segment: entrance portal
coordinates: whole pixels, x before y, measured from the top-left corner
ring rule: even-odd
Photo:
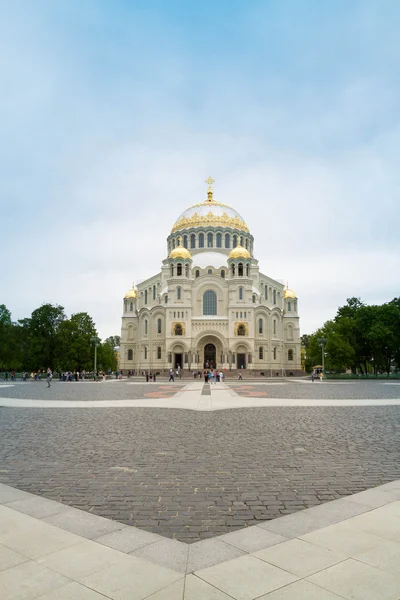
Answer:
[[[216,348],[214,344],[210,343],[209,343],[205,345],[204,350],[204,368],[215,368],[216,366]]]
[[[178,367],[179,366],[182,370],[182,362],[183,354],[181,353],[175,353],[174,356],[175,361],[174,368],[177,369]]]
[[[244,353],[237,353],[237,368],[240,369],[246,369],[246,354]]]

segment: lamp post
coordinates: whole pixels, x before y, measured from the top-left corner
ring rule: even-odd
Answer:
[[[326,343],[326,339],[324,338],[320,338],[318,341],[319,344],[321,348],[322,356],[322,369],[324,375],[325,373],[325,351],[324,353]]]
[[[99,337],[95,336],[96,337],[91,338],[91,342],[94,346],[94,374],[96,374],[97,364],[97,346],[101,343],[101,339]]]

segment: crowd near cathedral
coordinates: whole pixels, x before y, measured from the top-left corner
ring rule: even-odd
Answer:
[[[254,239],[247,224],[236,210],[214,198],[213,180],[209,177],[207,198],[184,211],[173,225],[167,240],[167,254],[158,273],[129,290],[124,296],[120,351],[120,369],[137,373],[145,371],[162,372],[171,368],[186,371],[202,371],[206,368],[216,368],[227,373],[241,371],[273,376],[289,376],[301,373],[300,336],[298,302],[295,292],[282,283],[261,272],[258,261],[254,254]]]

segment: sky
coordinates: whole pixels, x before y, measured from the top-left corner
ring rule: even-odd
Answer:
[[[206,177],[214,177],[214,198],[233,207],[244,217],[255,239],[255,255],[264,274],[287,282],[298,294],[302,333],[310,333],[334,315],[348,297],[358,296],[366,303],[382,303],[400,295],[400,166],[400,48],[398,40],[400,5],[396,0],[304,0],[84,0],[0,1],[0,253],[2,260],[0,299],[11,311],[13,320],[24,318],[44,302],[63,305],[68,315],[85,310],[93,317],[102,338],[119,334],[123,296],[133,283],[157,273],[166,254],[166,239],[175,220],[188,206],[206,199]]]

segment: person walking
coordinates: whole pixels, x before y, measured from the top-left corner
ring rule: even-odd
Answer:
[[[320,381],[322,384],[323,380],[323,374],[322,369],[319,374]]]
[[[47,377],[46,375],[47,383],[47,387],[49,388],[51,387],[52,373],[51,369],[49,367],[47,370]]]
[[[313,368],[311,375],[311,379],[313,383],[315,379],[315,370]]]
[[[174,370],[171,368],[169,372],[169,382],[174,382]]]

